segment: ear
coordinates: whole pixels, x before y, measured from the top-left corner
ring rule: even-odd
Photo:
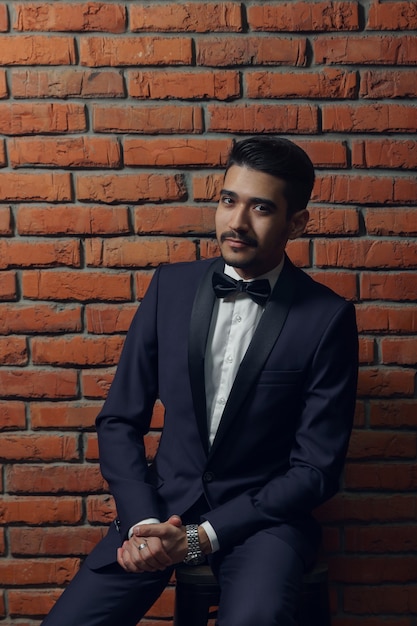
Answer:
[[[293,214],[290,219],[289,226],[288,239],[292,240],[297,238],[302,235],[305,229],[309,219],[309,212],[306,208]]]

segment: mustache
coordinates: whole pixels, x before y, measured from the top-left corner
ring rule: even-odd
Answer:
[[[257,247],[258,244],[256,240],[246,235],[243,235],[231,230],[232,231],[227,231],[221,234],[220,241],[223,242],[227,239],[233,239],[240,242],[253,247]]]

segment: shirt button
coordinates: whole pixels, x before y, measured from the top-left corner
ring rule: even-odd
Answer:
[[[227,361],[228,363],[232,363],[234,359],[233,360],[233,356],[229,355],[228,357],[227,355]]]
[[[215,477],[213,473],[211,472],[205,472],[203,475],[203,482],[208,483],[213,481]]]
[[[221,405],[225,405],[226,403],[226,399],[224,397],[220,397],[222,398],[219,398],[218,403]]]
[[[235,317],[235,321],[236,323],[240,323],[242,321],[242,317],[240,315],[236,315]]]

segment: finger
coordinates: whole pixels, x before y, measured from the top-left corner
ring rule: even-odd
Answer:
[[[139,573],[144,570],[143,563],[140,559],[136,559],[134,553],[132,557],[131,545],[126,541],[118,551],[118,562],[121,566],[126,572],[135,573]]]
[[[141,566],[148,571],[164,570],[168,566],[172,564],[171,558],[166,552],[160,540],[155,538],[150,538],[149,540],[143,539],[141,541],[136,547],[138,554],[133,559],[135,563],[139,558],[142,562]]]

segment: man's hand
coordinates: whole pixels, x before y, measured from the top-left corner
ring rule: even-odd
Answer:
[[[166,522],[157,524],[143,524],[134,528],[132,537],[119,548],[117,554],[117,560],[119,564],[125,571],[133,573],[160,571],[171,565],[181,562],[186,556],[188,548],[185,529],[179,516],[173,515]]]

